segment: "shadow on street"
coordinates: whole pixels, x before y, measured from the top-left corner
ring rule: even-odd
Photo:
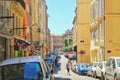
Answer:
[[[56,77],[55,80],[72,80],[68,78]]]
[[[61,69],[61,63],[59,63],[55,66],[54,73],[54,74],[58,74],[58,71],[62,70]]]

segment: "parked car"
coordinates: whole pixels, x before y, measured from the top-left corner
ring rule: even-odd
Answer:
[[[49,73],[51,72],[47,72],[46,69],[45,63],[43,59],[39,56],[30,56],[28,57],[23,57],[8,59],[3,61],[0,65],[0,80],[34,80],[32,79],[37,80],[49,80],[48,77],[48,73]]]
[[[78,67],[78,72],[76,72],[80,75],[87,74],[88,70],[88,68],[87,64],[83,63],[80,63]]]
[[[46,70],[46,75],[47,73],[46,78],[49,80],[50,79],[52,75],[50,66],[49,66],[47,62],[45,62]]]
[[[73,72],[78,73],[78,68],[80,63],[77,63],[73,65],[72,68]]]
[[[87,75],[90,76],[94,77],[94,75],[97,65],[98,67],[99,62],[94,62],[89,64],[88,69]]]
[[[51,58],[47,58],[43,60],[49,65],[49,66],[54,64],[54,60]]]
[[[70,54],[68,58],[71,60],[76,60],[77,57],[76,54],[71,54],[71,56]]]
[[[99,76],[100,80],[104,80],[105,71],[106,61],[101,61],[103,62],[100,62],[96,68],[94,75],[96,79],[97,76],[98,78]]]
[[[120,57],[110,57],[107,62],[106,64],[105,71],[105,80],[109,79],[110,80],[120,80]]]

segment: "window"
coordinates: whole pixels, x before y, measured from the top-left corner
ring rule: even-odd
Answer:
[[[110,66],[112,64],[113,60],[114,59],[109,59],[107,63],[106,62],[106,66]]]
[[[24,77],[24,73],[23,75],[24,71],[24,64],[17,64],[13,65],[10,65],[1,67],[1,74],[0,72],[1,76],[1,80],[12,80],[22,78]]]
[[[96,2],[95,8],[96,14],[95,18],[96,16],[96,20],[98,18],[99,14],[99,10],[98,5],[99,7],[98,0]]]
[[[120,67],[120,59],[115,60],[117,61],[117,66]]]
[[[101,14],[104,15],[105,13],[105,0],[101,0],[101,8],[102,6]]]
[[[39,73],[42,73],[42,70],[40,65],[38,64],[40,63],[34,62],[30,63],[28,63],[14,64],[1,67],[0,68],[1,71],[0,72],[1,75],[0,76],[1,79],[0,80],[18,80],[18,79],[22,80],[27,79],[35,79],[42,78],[40,80],[44,79],[43,78],[42,76],[39,76]]]

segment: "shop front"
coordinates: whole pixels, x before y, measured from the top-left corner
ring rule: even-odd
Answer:
[[[20,57],[25,56],[29,56],[30,50],[30,44],[22,40],[16,39],[14,39],[14,57]]]
[[[0,36],[0,63],[4,60],[5,60],[7,55],[6,52],[6,38]]]

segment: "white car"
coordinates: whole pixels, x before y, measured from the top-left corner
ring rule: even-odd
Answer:
[[[96,69],[97,65],[98,67],[99,62],[94,62],[89,64],[88,69],[87,76],[91,76],[94,77],[94,73]]]
[[[97,76],[98,78],[99,76],[100,80],[104,80],[105,71],[106,61],[101,61],[103,62],[100,62],[96,68],[94,75],[96,79]]]
[[[109,79],[110,80],[120,80],[120,57],[110,57],[107,62],[106,64],[105,71],[105,80]]]
[[[27,57],[23,57],[8,59],[2,62],[2,64],[0,66],[0,80],[49,80],[51,79],[47,77],[49,77],[48,74],[49,72],[50,74],[50,70],[48,73],[47,71],[47,67],[46,67],[44,62],[42,58],[39,56],[31,56]]]

